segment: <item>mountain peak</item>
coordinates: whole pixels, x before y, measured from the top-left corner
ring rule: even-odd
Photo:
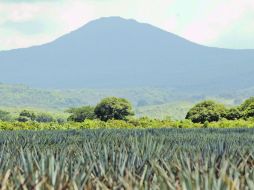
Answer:
[[[197,46],[197,44],[192,43],[187,40],[180,37],[176,35],[160,29],[151,25],[143,23],[140,23],[135,20],[131,19],[127,19],[119,17],[103,17],[96,20],[92,21],[88,23],[82,27],[68,34],[61,37],[54,42],[54,45],[58,45],[62,46],[67,43],[70,45],[74,46],[81,43],[83,46],[85,38],[87,44],[96,46],[103,41],[104,45],[109,44],[113,46],[118,46],[120,41],[123,44],[129,45],[129,47],[137,47],[141,43],[145,44],[148,43],[152,44],[155,43],[160,43],[164,46],[166,45],[170,45],[175,47],[179,45],[183,48],[187,46]]]
[[[77,30],[70,33],[62,37],[51,43],[36,47],[14,51],[9,51],[0,53],[0,62],[1,66],[0,75],[0,81],[10,83],[22,83],[37,87],[64,88],[107,87],[161,86],[164,87],[191,89],[218,89],[247,87],[251,85],[253,80],[252,74],[254,70],[253,62],[254,58],[254,51],[246,51],[230,50],[204,47],[193,43],[175,35],[152,26],[148,24],[143,24],[131,19],[124,19],[120,17],[106,17],[91,22]]]

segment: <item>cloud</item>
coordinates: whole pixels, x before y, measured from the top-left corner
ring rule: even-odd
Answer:
[[[244,17],[249,11],[253,11],[253,9],[252,9],[245,4],[241,5],[238,0],[231,0],[230,3],[227,1],[219,3],[202,17],[198,18],[197,18],[192,22],[191,22],[185,27],[185,31],[183,31],[182,35],[193,40],[197,42],[210,43],[214,41],[229,29],[239,22],[244,19]]]
[[[12,49],[15,48],[28,47],[32,45],[36,45],[46,43],[51,41],[64,34],[76,29],[89,21],[94,19],[96,15],[93,15],[92,8],[79,1],[72,3],[66,0],[58,1],[39,1],[39,0],[31,2],[32,1],[25,1],[14,3],[17,2],[13,0],[11,1],[0,2],[0,50]]]
[[[192,41],[206,45],[236,48],[233,42],[236,35],[239,42],[237,48],[241,48],[249,47],[251,37],[254,31],[253,21],[254,19],[254,0],[246,0],[242,1],[236,0],[162,0],[158,1],[150,0],[58,0],[2,0],[0,3],[0,50],[31,46],[51,41],[62,35],[78,28],[90,21],[101,17],[110,16],[118,16],[135,19],[141,22],[149,23],[168,31],[184,37]]]
[[[37,3],[48,2],[52,2],[52,0],[1,0],[1,2],[6,3],[13,3],[17,4],[22,3],[31,3],[29,4]],[[66,0],[64,0],[54,0],[54,2],[62,2]]]

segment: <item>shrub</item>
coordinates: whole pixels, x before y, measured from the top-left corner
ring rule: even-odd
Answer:
[[[62,118],[57,118],[56,121],[60,124],[62,124],[66,122],[66,120]]]
[[[9,112],[4,111],[0,110],[0,120],[3,121],[10,121],[11,120],[11,116]]]
[[[36,115],[36,119],[34,119],[38,122],[46,123],[55,121],[53,117],[54,116],[52,116],[49,114],[43,113],[38,114]]]
[[[16,119],[20,122],[27,122],[31,119],[30,118],[22,116],[20,116]]]

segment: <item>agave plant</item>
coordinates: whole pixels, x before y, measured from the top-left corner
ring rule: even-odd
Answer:
[[[150,129],[144,130],[102,129],[94,130],[44,131],[4,131],[0,133],[0,189],[33,189],[37,190],[56,189],[69,189],[73,190],[80,189],[150,189],[201,190],[254,189],[254,142],[253,129]]]

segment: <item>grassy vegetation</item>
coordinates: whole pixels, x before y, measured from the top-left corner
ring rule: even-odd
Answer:
[[[101,129],[99,130],[46,131],[36,132],[31,131],[9,132],[0,132],[0,183],[2,189],[92,189],[164,189],[193,190],[200,189],[204,190],[243,189],[254,189],[254,148],[254,129],[188,129],[184,130],[180,129],[119,130],[113,129]]]
[[[254,120],[252,119],[245,120],[241,119],[237,120],[229,120],[223,119],[217,122],[203,123],[205,124],[198,123],[194,123],[189,120],[171,121],[173,120],[162,120],[147,118],[141,118],[137,119],[132,119],[128,121],[114,120],[110,120],[106,122],[98,120],[86,120],[83,122],[68,122],[60,123],[56,122],[44,123],[40,123],[35,121],[23,122],[14,121],[12,122],[6,122],[0,121],[0,130],[67,130],[88,129],[142,129],[165,128],[180,128],[184,129],[193,128],[254,128]]]

